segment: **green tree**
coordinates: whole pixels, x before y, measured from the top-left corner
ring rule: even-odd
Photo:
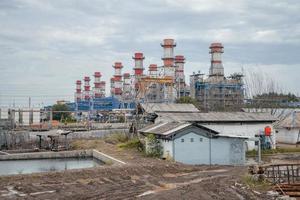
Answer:
[[[52,111],[54,111],[53,114],[53,119],[56,120],[60,120],[58,121],[63,120],[70,119],[71,117],[71,113],[69,112],[56,112],[59,111],[69,111],[69,109],[67,105],[63,104],[56,104],[52,106]]]
[[[145,150],[146,150],[146,154],[149,156],[154,157],[161,157],[163,153],[163,149],[161,144],[159,140],[156,138],[154,134],[149,134],[148,136],[147,134],[146,140],[147,145],[145,146],[147,146]]]
[[[176,103],[180,103],[184,104],[182,103],[189,104],[193,104],[196,108],[200,109],[200,106],[196,99],[193,98],[189,96],[185,96],[181,97],[177,99],[176,98]]]

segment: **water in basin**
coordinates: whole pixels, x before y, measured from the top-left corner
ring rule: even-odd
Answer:
[[[72,169],[78,169],[95,167],[104,164],[100,161],[92,158],[84,158],[80,159],[76,158],[64,158],[62,159],[45,159],[23,160],[18,160],[0,161],[0,175],[23,174],[28,174],[38,172],[60,171]]]

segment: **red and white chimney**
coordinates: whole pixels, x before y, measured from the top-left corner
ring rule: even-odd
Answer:
[[[100,97],[105,97],[106,96],[105,92],[106,88],[105,90],[106,84],[106,82],[104,81],[100,81],[100,89],[99,87],[100,91]]]
[[[129,98],[131,91],[131,82],[130,73],[124,73],[123,76],[123,95],[125,98]]]
[[[148,69],[149,73],[149,76],[152,78],[154,78],[158,76],[157,70],[158,72],[157,67],[157,65],[155,64],[150,64],[149,67],[149,71]]]
[[[184,67],[185,59],[183,55],[176,55],[175,58],[175,81],[177,82],[184,83],[185,81],[184,71]]]
[[[111,85],[110,93],[111,91],[111,96],[115,96],[114,92],[115,93],[114,81],[114,77],[113,76],[110,80],[110,87]]]
[[[100,82],[101,76],[102,76],[100,72],[95,72],[94,75],[94,89],[93,87],[94,91],[94,97],[96,98],[100,98],[101,96],[100,86]]]
[[[224,47],[223,47],[222,43],[212,43],[209,48],[210,48],[211,60],[211,66],[209,72],[209,76],[224,76],[224,70],[222,62],[222,58],[221,56],[224,51],[223,50]]]
[[[112,67],[115,69],[114,80],[114,95],[116,96],[120,96],[122,93],[122,70],[123,66],[121,62],[115,62],[114,66]]]
[[[105,97],[105,85],[106,85],[105,81],[101,81],[102,74],[99,72],[95,72],[94,75],[95,79],[94,84],[94,97],[96,98],[100,98]]]
[[[173,67],[174,65],[174,47],[176,47],[176,42],[175,44],[174,39],[164,39],[162,44],[161,45],[163,48],[164,54],[162,58],[165,67]]]
[[[76,83],[76,88],[75,97],[75,101],[81,101],[82,97],[82,92],[81,87],[82,83],[81,80],[77,80]]]
[[[140,79],[143,75],[144,68],[143,65],[143,61],[145,58],[143,55],[143,53],[138,53],[140,52],[136,53],[135,53],[133,58],[135,62],[135,65],[133,69],[134,71],[134,80],[135,78],[134,82],[135,88],[137,91],[139,87],[139,83],[138,83]]]
[[[143,70],[144,70],[143,65],[143,61],[145,58],[143,55],[143,53],[135,53],[133,58],[135,62],[135,67],[133,68],[134,70],[134,75],[137,76],[142,76],[143,74]]]
[[[84,98],[85,100],[89,100],[90,98],[90,77],[86,76],[85,78],[84,76]]]

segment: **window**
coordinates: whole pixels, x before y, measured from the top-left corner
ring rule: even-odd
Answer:
[[[194,142],[194,138],[190,138],[190,142]]]
[[[199,141],[202,142],[203,142],[203,138],[200,138]]]
[[[181,142],[184,142],[184,139],[181,139]]]

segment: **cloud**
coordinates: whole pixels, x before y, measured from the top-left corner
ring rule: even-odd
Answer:
[[[296,0],[279,1],[267,0],[262,1],[240,0],[230,0],[226,1],[214,0],[146,0],[140,1],[136,0],[128,1],[113,0],[109,1],[100,0],[62,0],[58,1],[48,0],[0,0],[1,27],[0,36],[0,80],[4,84],[0,84],[0,93],[29,95],[42,94],[55,96],[62,95],[72,99],[74,90],[74,81],[86,75],[92,75],[94,71],[100,71],[104,74],[103,79],[108,82],[113,73],[112,64],[116,61],[122,61],[125,67],[122,71],[132,71],[133,63],[132,56],[135,51],[145,52],[145,68],[152,63],[161,64],[162,49],[160,44],[164,38],[176,38],[177,46],[174,53],[186,56],[186,76],[195,71],[208,72],[209,62],[208,46],[211,42],[220,41],[225,45],[225,52],[223,56],[225,69],[228,74],[240,69],[242,65],[246,67],[257,66],[275,76],[291,91],[300,92],[295,83],[300,61],[300,17],[298,13],[300,9],[300,2]]]

